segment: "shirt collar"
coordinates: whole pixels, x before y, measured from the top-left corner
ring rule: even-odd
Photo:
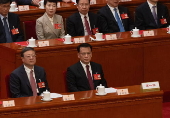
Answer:
[[[83,16],[86,16],[88,19],[88,13],[85,15],[81,14],[79,11],[80,16],[83,18],[85,17]]]
[[[118,10],[118,5],[117,7],[112,7],[107,4],[110,9],[113,10],[115,8]]]
[[[47,14],[46,12],[46,15],[50,21],[53,21],[54,14],[52,18],[50,18]]]
[[[0,17],[3,21],[4,15],[3,17],[0,13]],[[6,17],[8,18],[8,13]]]
[[[89,65],[90,68],[90,62],[89,64],[85,64],[80,61],[80,62],[85,69],[86,65]]]
[[[152,9],[153,6],[157,6],[157,4],[153,5],[147,0],[147,2],[150,8]]]
[[[31,70],[33,70],[34,73],[34,66],[33,69],[30,69],[26,66],[24,64],[25,71],[28,73],[30,73]]]

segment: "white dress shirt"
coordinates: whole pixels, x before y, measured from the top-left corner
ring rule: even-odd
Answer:
[[[92,79],[93,78],[92,73],[92,71],[90,63],[89,64],[85,64],[80,61],[81,65],[82,65],[88,79],[86,68],[86,65],[89,65],[89,70],[91,74]]]
[[[9,31],[10,31],[8,19],[8,13],[7,16],[5,17],[7,17],[6,21],[8,26]],[[3,24],[4,26],[4,20],[3,22],[4,15],[3,17],[0,13],[0,17]]]
[[[153,8],[151,7],[156,6],[155,9],[156,15],[157,13],[157,4],[153,5],[148,1],[147,2],[152,13],[153,13]]]
[[[33,70],[33,76],[35,80],[35,84],[36,82],[36,80],[34,70],[34,66],[33,69],[30,69],[24,65],[25,70],[28,78],[30,83],[30,71]],[[37,88],[37,93],[39,93],[39,90]],[[36,85],[37,85],[37,84],[36,83]]]

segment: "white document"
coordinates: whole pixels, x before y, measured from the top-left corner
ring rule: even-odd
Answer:
[[[57,98],[62,97],[62,95],[57,93],[50,93],[50,97],[53,98]],[[42,94],[39,96],[43,96],[43,92]]]
[[[117,89],[113,88],[105,88],[105,92],[108,93],[113,93],[117,91]]]

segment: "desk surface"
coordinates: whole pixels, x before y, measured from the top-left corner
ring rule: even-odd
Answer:
[[[23,117],[40,118],[38,117],[44,118],[48,117],[53,118],[59,117],[66,118],[70,118],[70,114],[73,117],[86,118],[84,117],[92,118],[96,117],[101,118],[104,116],[107,118],[112,117],[113,115],[117,118],[136,118],[137,115],[138,117],[139,118],[148,117],[161,118],[162,116],[162,97],[163,91],[147,92],[145,93],[141,92],[141,89],[139,85],[134,86],[120,87],[123,88],[128,88],[130,94],[128,95],[119,96],[115,93],[110,93],[105,96],[97,96],[95,95],[96,91],[92,91],[76,92],[72,93],[75,95],[75,100],[73,101],[63,101],[62,98],[56,98],[49,102],[45,102],[41,101],[41,97],[32,97],[14,98],[16,106],[14,107],[5,107],[7,108],[0,107],[0,116],[3,117],[7,118],[20,117],[25,118]],[[63,93],[66,95],[71,93]],[[7,100],[14,100],[12,99],[4,99]]]

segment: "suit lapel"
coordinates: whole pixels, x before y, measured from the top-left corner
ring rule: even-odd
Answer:
[[[84,34],[84,28],[82,20],[80,15],[78,11],[76,14],[76,20],[78,25],[76,26],[79,26],[79,30],[78,28],[79,32],[83,32],[83,36]]]
[[[25,70],[24,65],[22,65],[21,69],[21,73],[23,78],[21,79],[24,79],[26,84],[29,85],[27,86],[31,88],[30,82],[28,78],[27,74]]]
[[[145,10],[144,8],[145,12],[143,13],[147,13],[145,15],[147,18],[148,16],[150,20],[156,25],[157,25],[155,21],[150,8],[147,2],[145,2]]]
[[[55,24],[59,24],[58,20],[57,15],[54,15],[53,19],[54,23]],[[58,36],[58,29],[52,28],[54,29],[54,33]],[[53,25],[53,27],[54,27],[54,26]]]
[[[1,26],[0,33],[2,31],[3,32],[3,36],[4,36],[0,42],[5,43],[6,42],[6,38],[5,31],[1,18],[0,20],[0,28]]]
[[[117,22],[112,12],[108,6],[109,5],[105,6],[106,8],[106,13],[108,13],[109,17],[110,15],[111,20],[117,24]]]
[[[52,26],[51,22],[48,17],[46,13],[43,15],[45,23],[51,30],[52,32],[53,30],[53,33],[57,35],[55,30],[54,27],[55,26]]]
[[[93,15],[90,13],[88,13],[90,24],[91,30],[95,28],[96,26],[95,25],[95,21]]]
[[[158,1],[157,6],[157,14],[158,22],[158,26],[162,25],[160,23],[160,19],[165,18],[165,16],[162,16],[162,13],[164,12],[161,11],[162,9]],[[166,18],[166,20],[167,20],[167,19]]]
[[[88,86],[89,90],[90,88],[89,84],[88,79],[84,70],[80,62],[78,62],[77,69],[78,73],[79,72],[83,79],[84,80],[87,82],[82,84],[86,84]]]

